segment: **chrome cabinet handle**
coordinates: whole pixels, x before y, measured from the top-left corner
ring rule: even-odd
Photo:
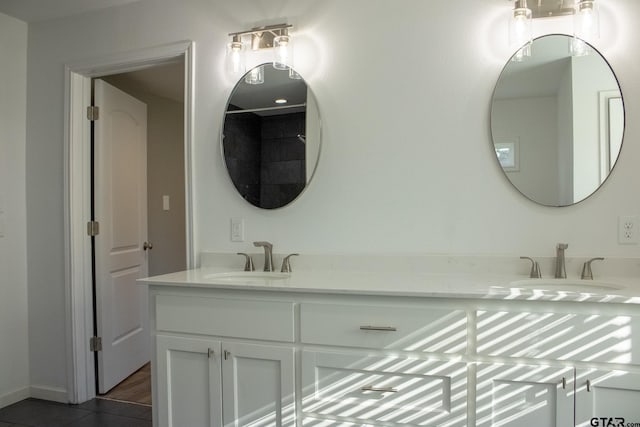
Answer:
[[[566,377],[563,377],[562,380],[562,388],[565,389],[566,389]]]
[[[231,354],[229,351],[225,350],[224,350],[223,354],[224,360],[228,360],[228,359]]]
[[[390,387],[379,387],[369,386],[365,386],[361,388],[361,391],[366,392],[386,392],[397,393],[398,391],[397,389]]]
[[[360,326],[360,330],[369,331],[373,331],[392,332],[397,331],[397,327],[387,326]]]
[[[210,359],[214,357],[215,353],[213,349],[209,348],[208,349],[207,354]]]
[[[586,383],[586,390],[587,392],[591,392],[591,384],[590,380],[587,380]]]
[[[154,249],[153,248],[153,244],[150,242],[144,242],[143,245],[143,250],[145,251]]]

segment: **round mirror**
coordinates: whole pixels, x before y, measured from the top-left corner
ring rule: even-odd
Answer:
[[[268,209],[280,208],[290,203],[302,193],[312,178],[319,158],[321,139],[321,130],[319,112],[315,98],[300,75],[292,69],[282,70],[275,69],[271,64],[263,64],[249,71],[236,85],[229,99],[225,114],[222,138],[222,149],[227,170],[236,189],[245,200],[257,207]]]
[[[590,46],[584,56],[570,56],[570,46],[574,37],[562,35],[549,35],[533,40],[531,56],[517,63],[513,57],[503,69],[493,95],[491,111],[491,130],[497,158],[507,178],[524,195],[535,202],[549,206],[567,206],[582,201],[596,191],[609,175],[618,157],[622,143],[625,120],[624,106],[620,88],[612,69],[604,58]]]

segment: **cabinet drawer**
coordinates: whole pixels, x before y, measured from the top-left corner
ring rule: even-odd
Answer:
[[[367,348],[388,349],[421,352],[462,353],[466,351],[467,335],[467,321],[466,312],[460,310],[390,306],[352,305],[309,303],[302,303],[301,308],[301,339],[303,343]]]
[[[158,295],[155,302],[156,314],[156,331],[178,332],[207,335],[291,342],[294,342],[294,307],[292,302],[269,301],[166,295]]]
[[[460,362],[390,357],[373,357],[362,354],[351,354],[303,351],[302,355],[303,401],[304,425],[315,425],[313,420],[332,419],[355,419],[372,423],[396,423],[409,426],[430,425],[466,426],[466,410],[467,365]]]
[[[481,355],[545,359],[617,363],[640,363],[639,346],[631,346],[632,342],[640,342],[640,318],[636,316],[620,315],[602,315],[538,312],[477,311],[477,353]]]

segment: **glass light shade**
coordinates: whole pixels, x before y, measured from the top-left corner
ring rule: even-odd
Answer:
[[[580,0],[576,5],[576,11],[574,15],[574,37],[578,38],[589,43],[593,43],[599,36],[600,31],[599,24],[599,11],[597,2],[593,0]]]
[[[511,46],[519,49],[512,59],[515,61],[522,61],[525,57],[529,57],[531,54],[532,32],[532,10],[526,7],[518,7],[513,10],[509,25],[509,41]],[[527,2],[520,2],[525,6]]]
[[[295,80],[301,80],[302,78],[300,74],[296,72],[293,68],[289,68],[289,78]]]
[[[588,44],[583,40],[577,37],[573,37],[570,41],[570,52],[572,56],[585,56],[590,54],[591,50]]]
[[[263,84],[264,82],[264,68],[263,66],[259,66],[252,69],[245,77],[245,81],[247,84],[256,85]]]
[[[291,38],[289,35],[282,35],[274,38],[274,45],[273,43],[274,54],[273,67],[280,70],[285,70],[289,68],[293,65],[292,61],[293,57]]]
[[[244,51],[242,43],[234,37],[234,41],[228,44],[226,54],[226,60],[227,72],[231,74],[240,76],[246,72],[246,68]]]

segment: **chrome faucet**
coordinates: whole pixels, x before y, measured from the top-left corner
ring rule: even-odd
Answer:
[[[556,247],[556,261],[555,278],[566,278],[565,255],[564,251],[568,248],[568,244],[564,243],[559,243]]]
[[[274,271],[273,259],[272,252],[273,246],[270,242],[262,241],[258,241],[253,243],[255,247],[263,247],[265,255],[264,256],[264,271],[269,272]]]

